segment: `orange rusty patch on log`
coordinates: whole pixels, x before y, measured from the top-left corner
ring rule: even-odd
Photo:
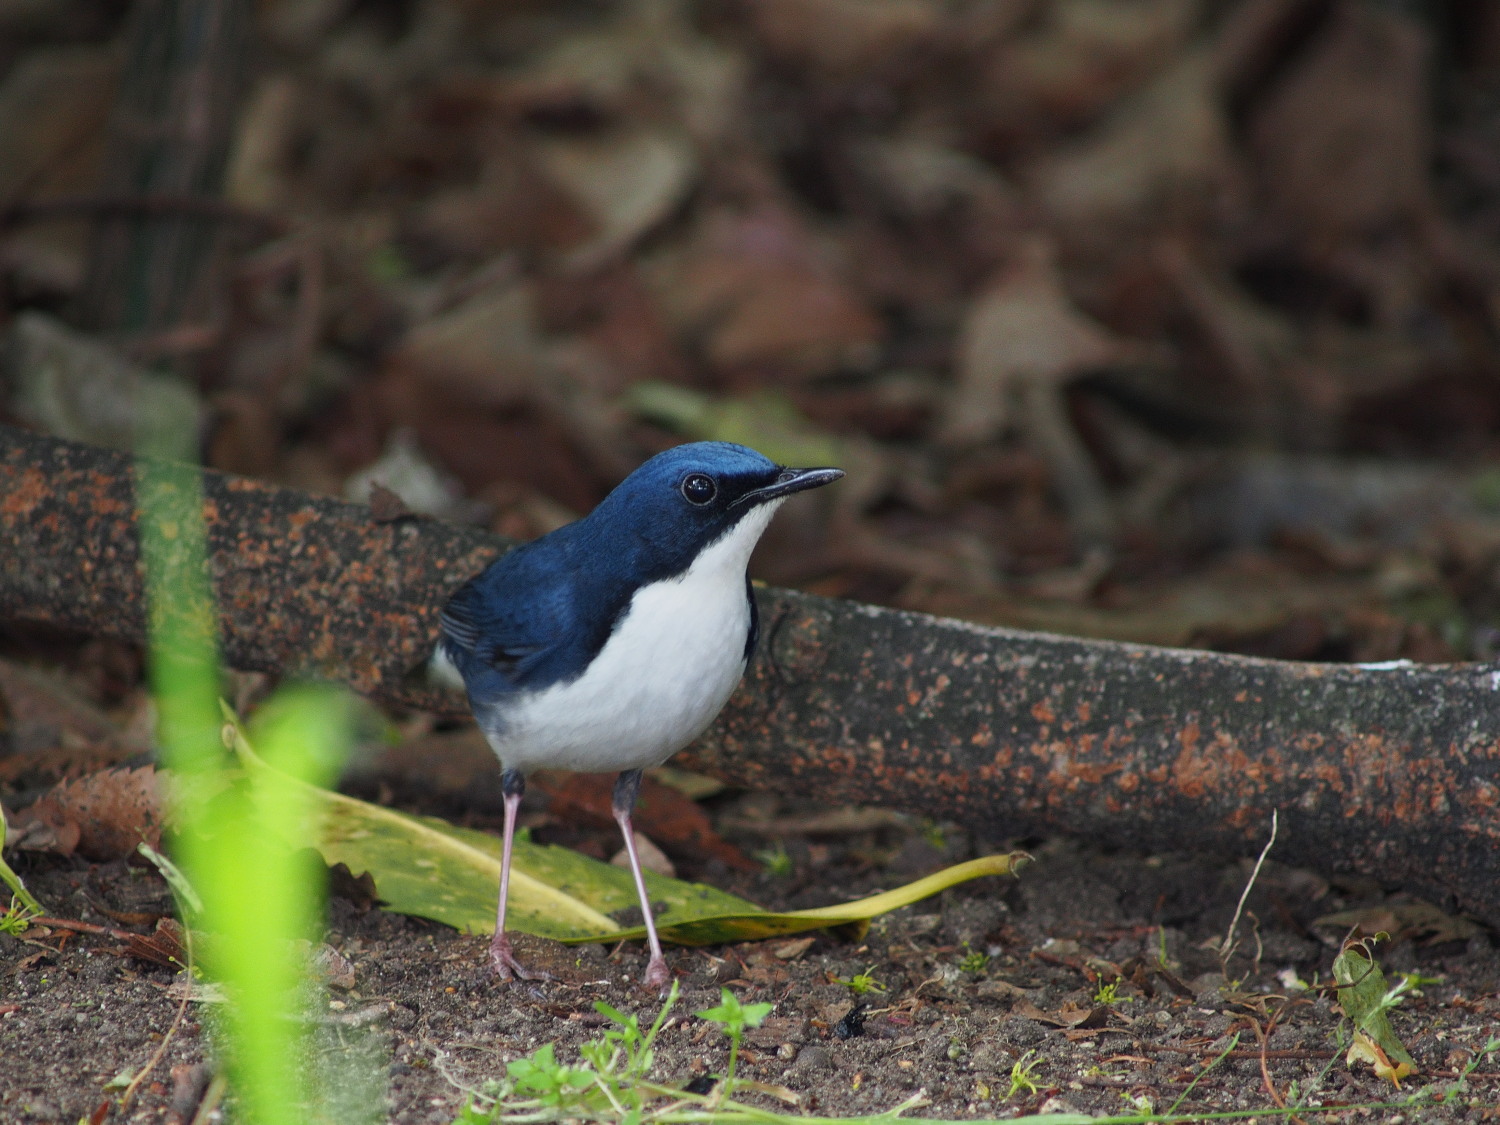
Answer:
[[[1079,704],[1077,711],[1078,722],[1082,724],[1086,724],[1090,721],[1092,712],[1091,704],[1085,700]]]
[[[1140,785],[1140,778],[1138,773],[1127,771],[1122,773],[1116,781],[1116,785],[1120,790],[1128,793],[1136,791]]]
[[[1224,822],[1237,829],[1248,829],[1260,821],[1261,817],[1258,811],[1254,810],[1247,805],[1242,805],[1228,813]]]
[[[1120,772],[1124,767],[1117,764],[1111,764],[1071,761],[1064,764],[1064,769],[1074,780],[1093,785],[1099,784],[1112,774]]]
[[[1196,722],[1188,722],[1179,735],[1181,749],[1172,767],[1172,776],[1179,791],[1189,798],[1198,799],[1204,797],[1216,782],[1218,774],[1216,763],[1206,756],[1198,755],[1197,750],[1201,735],[1200,728]]]
[[[38,469],[29,469],[23,474],[13,490],[6,494],[0,502],[0,514],[9,517],[20,517],[28,514],[50,495],[51,491],[48,487],[44,474]]]
[[[1040,723],[1049,724],[1055,721],[1055,714],[1046,700],[1040,700],[1032,705],[1030,712],[1033,718]]]

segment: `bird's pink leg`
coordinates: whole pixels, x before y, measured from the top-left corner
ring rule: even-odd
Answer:
[[[621,829],[631,869],[640,901],[650,949],[650,958],[644,980],[646,987],[666,992],[671,980],[671,974],[666,963],[656,930],[652,910],[637,853],[632,824],[632,812],[639,790],[642,775],[640,770],[631,770],[620,773],[613,791],[613,814]]]
[[[505,928],[505,921],[512,856],[512,844],[517,817],[525,786],[523,775],[514,770],[505,770],[502,776],[502,789],[504,796],[504,822],[501,872],[496,927],[490,946],[490,963],[500,981],[505,982],[518,978],[525,980],[553,979],[551,975],[542,971],[527,969],[515,959]]]

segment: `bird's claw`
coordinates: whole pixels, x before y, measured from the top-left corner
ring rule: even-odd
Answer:
[[[672,976],[663,956],[653,956],[650,961],[643,979],[643,987],[665,994],[668,990],[672,980]]]
[[[556,979],[553,975],[542,970],[527,968],[516,959],[511,949],[508,939],[492,941],[490,949],[490,963],[499,981],[503,983],[518,979],[528,981],[550,981]]]

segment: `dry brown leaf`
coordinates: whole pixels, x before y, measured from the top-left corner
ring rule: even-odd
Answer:
[[[831,78],[867,77],[871,73],[886,70],[926,46],[939,30],[943,7],[934,0],[759,0],[746,9],[763,43],[772,54],[812,68]]]
[[[473,258],[510,251],[540,253],[569,253],[599,233],[582,205],[555,183],[539,165],[535,149],[504,133],[487,139],[483,173],[476,184],[444,184],[421,202],[414,228],[426,240],[454,255]]]
[[[19,51],[0,88],[0,173],[0,201],[39,200],[96,191],[103,154],[104,129],[114,98],[119,62],[118,52],[108,45],[99,47],[68,47]],[[7,239],[27,244],[25,252],[11,247],[6,254],[14,262],[36,262],[49,279],[71,286],[81,281],[87,224],[47,224],[7,234]]]
[[[77,851],[88,858],[101,861],[130,855],[142,841],[158,848],[166,814],[155,768],[148,766],[135,769],[103,770],[56,786],[30,807],[29,814],[61,832],[75,824],[79,833]]]
[[[1068,225],[1071,236],[1085,239],[1105,232],[1115,238],[1122,219],[1150,224],[1182,212],[1199,213],[1220,185],[1233,182],[1236,164],[1229,141],[1228,123],[1218,97],[1216,64],[1211,50],[1205,47],[1186,53],[1149,86],[1122,103],[1101,126],[1077,142],[1056,147],[1033,163],[1026,178],[1037,204]]]
[[[911,133],[892,137],[876,136],[856,143],[850,150],[857,169],[878,199],[896,215],[919,219],[939,217],[957,205],[982,213],[989,222],[1018,221],[1019,194],[993,166],[932,136]]]
[[[665,308],[683,333],[700,338],[707,358],[715,367],[728,372],[769,372],[806,379],[849,367],[865,367],[873,360],[885,326],[813,249],[811,234],[785,210],[770,204],[745,214],[722,211],[709,216],[683,261],[658,273],[658,290]]]
[[[148,935],[126,934],[123,952],[127,955],[146,962],[175,968],[185,968],[189,961],[184,939],[185,935],[182,926],[175,919],[163,917],[157,921],[154,931]]]
[[[1004,36],[983,61],[975,94],[979,126],[1006,136],[1042,137],[1086,123],[1130,93],[1173,58],[1199,21],[1201,0],[1139,0],[1123,4],[1116,0],[1056,0],[1044,6],[1027,5],[1021,23],[1024,34]]]
[[[149,740],[122,730],[120,726],[56,674],[0,658],[0,713],[8,713],[10,754],[0,758],[0,780],[13,781],[23,778],[53,780],[70,772],[99,768],[149,750]]]
[[[656,842],[681,853],[700,857],[711,856],[738,870],[758,870],[759,866],[716,833],[708,816],[697,803],[648,775],[644,780],[634,819],[634,824]],[[532,786],[549,797],[549,812],[570,824],[582,821],[607,829],[614,827],[611,793],[613,781],[605,775],[560,773],[552,771],[538,771],[528,779]]]
[[[248,208],[272,211],[295,206],[294,189],[286,174],[301,102],[305,94],[297,80],[287,74],[272,74],[261,78],[240,114],[229,165],[225,174],[224,194],[227,199]]]
[[[740,124],[740,100],[749,66],[743,53],[727,49],[697,33],[679,4],[625,4],[621,21],[597,32],[575,30],[510,77],[507,101],[521,111],[535,115],[616,121],[638,115],[642,100],[665,110],[663,116],[679,125],[698,141],[715,140]]]
[[[958,385],[948,403],[939,430],[940,440],[953,444],[967,444],[989,438],[1006,422],[1013,405],[1012,399],[1025,383],[1054,387],[1089,369],[1115,362],[1125,354],[1125,345],[1104,327],[1078,309],[1063,288],[1051,244],[1039,236],[1024,243],[1017,261],[974,297],[960,331],[957,360]]]
[[[573,261],[592,261],[624,250],[636,239],[661,222],[679,206],[693,186],[698,170],[697,154],[686,137],[671,130],[647,128],[580,137],[557,137],[544,142],[538,150],[539,161],[550,177],[568,193],[595,224],[598,234],[569,255]]]
[[[539,376],[543,344],[538,331],[531,288],[525,284],[506,284],[482,291],[456,307],[412,327],[387,358],[386,372],[426,386],[441,389],[481,407],[514,406],[527,401]]]
[[[1290,217],[1319,239],[1336,239],[1350,231],[1368,230],[1412,214],[1428,201],[1430,166],[1428,36],[1414,20],[1351,0],[1340,0],[1321,33],[1252,114],[1250,134],[1258,162],[1257,172],[1265,190]]]
[[[1357,936],[1371,936],[1383,932],[1391,935],[1392,940],[1425,938],[1425,944],[1467,940],[1484,932],[1484,928],[1469,918],[1449,914],[1432,904],[1419,900],[1408,903],[1385,904],[1323,915],[1314,920],[1313,925],[1334,927],[1342,931],[1354,930]]]

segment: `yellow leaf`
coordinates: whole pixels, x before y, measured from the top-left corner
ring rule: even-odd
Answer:
[[[437,818],[417,817],[307,785],[309,814],[291,845],[316,847],[328,864],[344,862],[354,874],[371,873],[381,900],[389,909],[443,922],[468,932],[493,932],[500,870],[501,840],[493,835],[451,825]],[[1014,874],[1030,857],[1020,852],[967,861],[901,887],[848,904],[776,914],[723,891],[645,872],[661,940],[681,945],[702,945],[777,937],[826,928],[853,927],[860,933],[872,918],[979,876]],[[562,941],[595,942],[645,937],[644,927],[621,929],[608,914],[638,903],[630,872],[570,851],[517,839],[514,843],[506,927]],[[269,770],[229,714],[229,740],[248,771]]]

